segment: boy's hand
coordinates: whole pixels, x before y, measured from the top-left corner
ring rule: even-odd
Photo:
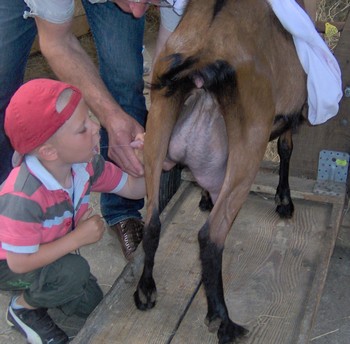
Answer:
[[[135,140],[130,143],[130,145],[134,150],[134,152],[136,156],[142,165],[144,164],[143,159],[143,155],[144,139],[145,133],[140,133],[136,135]]]
[[[144,141],[145,137],[145,133],[139,133],[141,134],[137,134],[134,141],[130,143],[130,146],[135,149],[134,150],[136,156],[141,163],[144,164],[143,155]],[[164,162],[163,163],[163,169],[164,171],[168,171],[176,165],[176,163],[166,158]]]
[[[80,248],[80,247],[94,243],[101,239],[105,229],[104,222],[101,216],[97,215],[92,215],[92,209],[88,209],[82,217],[74,230],[58,239],[48,243],[40,244],[39,246],[39,250],[34,253],[18,253],[7,251],[7,261],[11,270],[17,273],[26,273],[50,264],[63,256]]]
[[[89,208],[82,217],[79,221],[74,231],[78,237],[79,242],[80,246],[88,245],[99,241],[102,237],[105,230],[105,223],[102,217],[96,214],[91,216],[92,212],[92,208]]]

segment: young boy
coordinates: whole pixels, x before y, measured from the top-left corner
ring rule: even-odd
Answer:
[[[78,89],[63,82],[45,79],[35,79],[24,84],[14,95],[6,111],[5,130],[20,160],[20,165],[14,168],[0,188],[0,290],[22,290],[20,296],[12,298],[7,311],[7,321],[24,335],[29,343],[35,344],[40,343],[60,344],[68,342],[68,336],[52,321],[46,309],[58,307],[67,315],[75,314],[82,317],[87,317],[102,299],[103,295],[95,277],[91,274],[88,262],[78,254],[72,253],[83,246],[94,243],[101,239],[105,228],[101,216],[91,214],[89,207],[89,195],[93,191],[114,193],[130,199],[139,199],[145,197],[145,187],[144,178],[135,178],[126,174],[110,162],[106,162],[98,153],[99,135],[99,125],[89,118],[88,109]]]

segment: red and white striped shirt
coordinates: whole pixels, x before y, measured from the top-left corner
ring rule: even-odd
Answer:
[[[101,155],[95,155],[92,162],[72,165],[73,197],[69,196],[69,190],[65,190],[57,181],[43,166],[35,156],[26,156],[24,162],[18,167],[13,169],[9,176],[0,187],[0,259],[6,259],[6,250],[18,253],[33,253],[38,251],[40,244],[50,242],[65,235],[72,229],[73,219],[76,224],[89,206],[90,192],[116,193],[122,189],[126,182],[128,175],[111,163],[105,161]]]

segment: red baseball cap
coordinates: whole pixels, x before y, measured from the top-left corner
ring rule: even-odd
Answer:
[[[19,154],[23,155],[28,153],[47,141],[67,120],[71,117],[82,97],[80,90],[73,86],[63,82],[49,79],[34,79],[22,85],[13,96],[6,110],[4,123],[5,131],[10,140],[13,147]],[[68,88],[73,91],[67,104],[59,113],[56,109],[56,103],[61,93]]]

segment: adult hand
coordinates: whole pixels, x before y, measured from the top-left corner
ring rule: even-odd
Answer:
[[[144,133],[144,128],[134,119],[130,116],[124,113],[119,115],[118,117],[114,116],[110,116],[107,123],[105,123],[105,127],[108,133],[109,142],[108,153],[109,158],[115,162],[122,170],[135,177],[139,177],[144,175],[144,168],[136,156],[134,151],[130,144],[138,134]]]

